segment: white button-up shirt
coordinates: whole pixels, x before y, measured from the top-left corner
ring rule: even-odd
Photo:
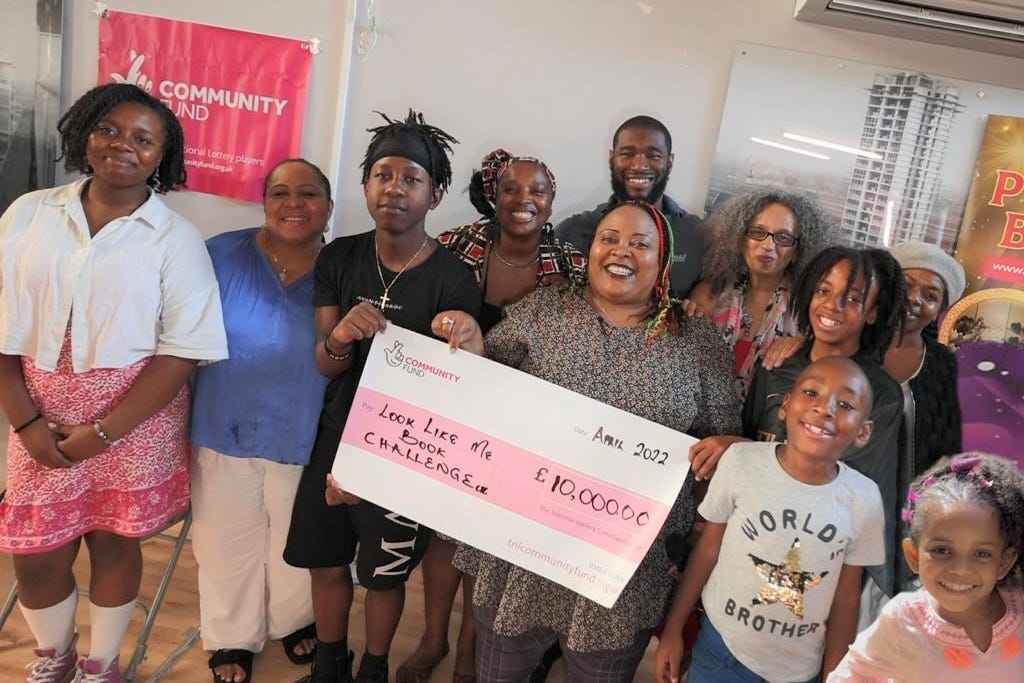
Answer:
[[[40,370],[54,371],[70,319],[73,368],[77,374],[96,368],[122,368],[151,355],[171,355],[191,359],[214,361],[228,357],[217,282],[201,235],[191,223],[168,208],[154,193],[131,215],[113,220],[91,238],[80,196],[87,179],[66,186],[29,193],[18,198],[0,218],[0,350],[3,354],[29,356]]]

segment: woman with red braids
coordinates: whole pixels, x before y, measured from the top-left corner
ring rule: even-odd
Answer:
[[[669,287],[671,231],[667,218],[645,201],[616,204],[599,222],[589,254],[586,284],[581,287],[541,287],[505,309],[505,318],[484,337],[466,313],[450,312],[452,331],[437,329],[434,333],[457,337],[453,343],[507,365],[666,426],[698,437],[739,432],[739,405],[732,383],[732,359],[720,335],[710,321],[685,317]],[[526,680],[548,647],[559,641],[565,653],[569,680],[631,682],[655,626],[660,622],[674,581],[664,540],[671,534],[686,534],[694,523],[695,507],[692,478],[686,480],[657,538],[612,609],[604,608],[568,589],[483,552],[460,546],[454,563],[475,578],[473,604],[477,630],[476,673],[478,680]]]

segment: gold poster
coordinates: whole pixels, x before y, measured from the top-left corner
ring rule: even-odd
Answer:
[[[967,278],[966,295],[952,306],[942,322],[939,339],[956,350],[959,367],[959,389],[965,450],[981,450],[1017,459],[1024,466],[1024,298],[1024,118],[992,115],[988,118],[955,255],[964,268]]]

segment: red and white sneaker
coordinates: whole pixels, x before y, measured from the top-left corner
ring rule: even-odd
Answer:
[[[36,660],[26,666],[27,674],[25,683],[69,683],[75,674],[75,664],[78,658],[77,652],[75,648],[78,637],[77,633],[66,651],[59,656],[54,648],[46,649],[34,649]]]
[[[119,657],[115,657],[104,670],[101,660],[84,658],[77,661],[76,668],[76,673],[72,683],[122,683],[118,662]]]

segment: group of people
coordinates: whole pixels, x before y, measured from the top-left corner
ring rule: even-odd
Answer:
[[[935,320],[964,291],[964,270],[937,246],[920,243],[864,249],[836,244],[837,227],[812,197],[784,189],[760,187],[726,201],[703,223],[664,194],[674,160],[670,132],[651,116],[632,117],[615,130],[609,157],[613,194],[605,204],[551,225],[556,176],[543,161],[498,149],[485,156],[468,185],[479,220],[430,238],[424,223],[452,184],[452,136],[413,112],[375,127],[360,168],[372,230],[323,243],[334,202],[322,170],[302,158],[281,161],[265,176],[262,226],[224,233],[207,241],[158,197],[186,182],[181,127],[166,106],[130,84],[97,86],[75,102],[59,123],[64,164],[84,179],[20,197],[0,219],[0,404],[11,426],[7,493],[0,505],[0,550],[13,554],[22,612],[38,644],[25,683],[119,682],[118,654],[142,575],[140,543],[192,504],[203,643],[215,683],[252,681],[253,659],[269,639],[280,639],[289,660],[310,666],[305,683],[386,682],[409,574],[422,563],[426,620],[419,648],[394,671],[399,683],[425,683],[446,654],[453,600],[461,586],[464,608],[454,670],[455,682],[543,680],[553,658],[562,655],[571,681],[631,681],[653,634],[658,636],[657,680],[717,681],[1020,680],[1024,674],[1024,478],[1014,463],[961,451],[955,356],[935,340]],[[700,439],[690,450],[691,469],[661,530],[612,609],[353,494],[329,473],[373,338],[393,322]],[[79,658],[74,617],[79,594],[71,568],[83,538],[90,551],[90,652]],[[357,662],[348,640],[355,584],[365,587],[365,651]],[[479,399],[506,409],[499,391]]]

